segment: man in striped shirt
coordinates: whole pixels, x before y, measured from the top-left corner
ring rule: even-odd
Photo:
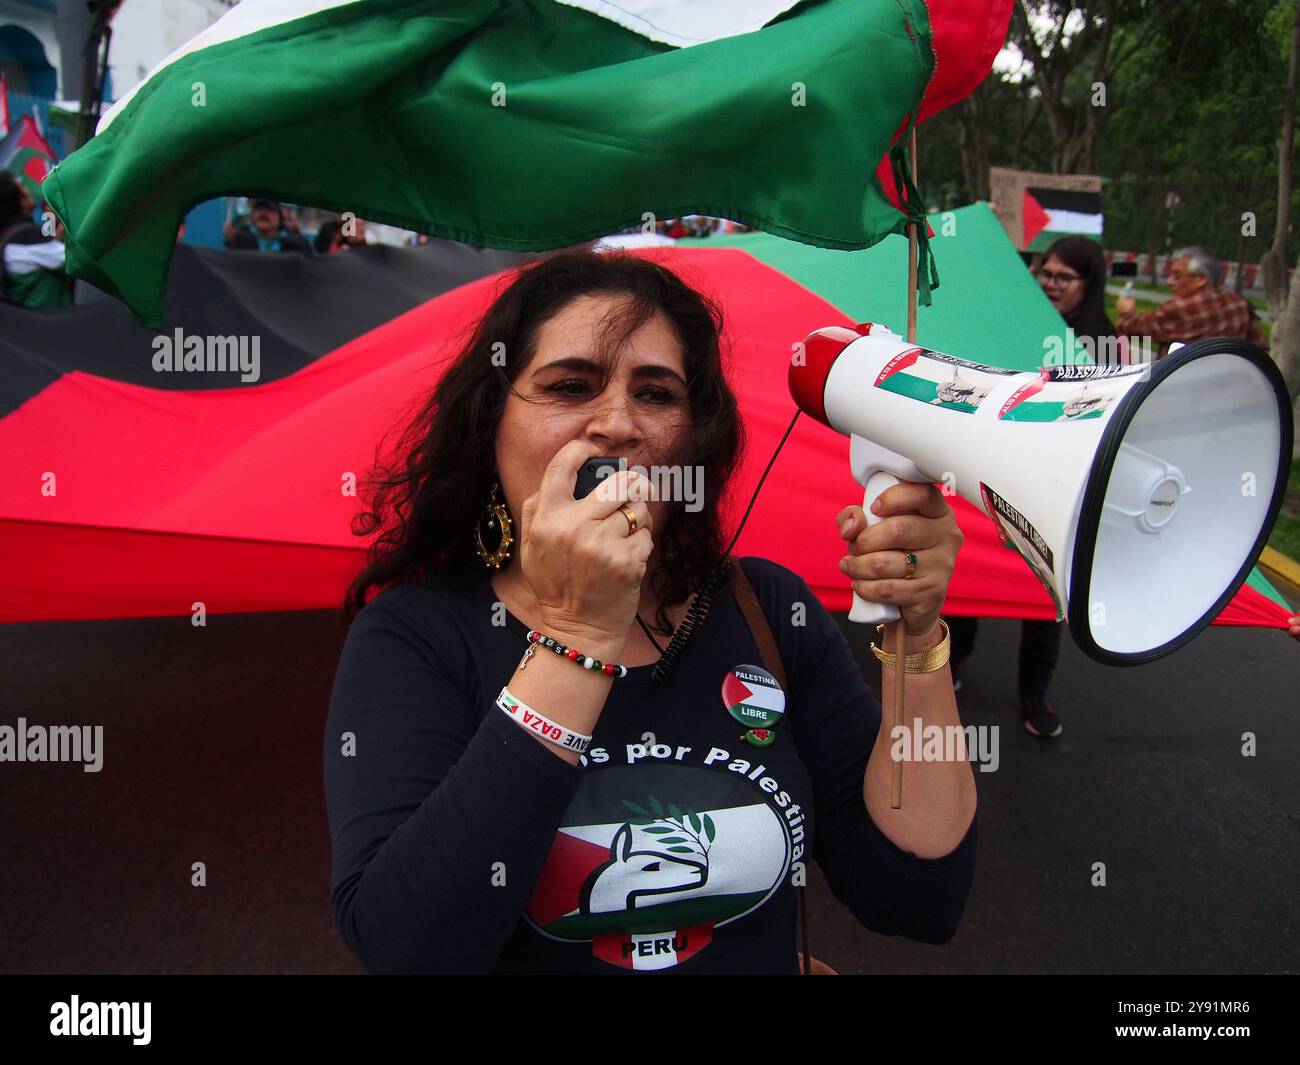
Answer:
[[[1251,306],[1239,295],[1219,288],[1221,269],[1219,260],[1204,247],[1194,246],[1176,251],[1170,263],[1169,281],[1174,296],[1151,311],[1137,312],[1135,300],[1122,296],[1117,302],[1117,332],[1123,335],[1148,336],[1159,345],[1158,357],[1163,357],[1173,342],[1187,343],[1201,338],[1215,336],[1240,337],[1267,349],[1267,342],[1256,324]]]

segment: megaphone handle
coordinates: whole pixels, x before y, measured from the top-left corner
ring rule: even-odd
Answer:
[[[872,624],[888,623],[898,620],[901,616],[899,609],[895,605],[871,602],[860,597],[855,591],[853,595],[853,602],[848,616],[851,621]],[[863,508],[869,527],[878,523],[884,519],[872,512],[871,506],[882,493],[895,484],[900,483],[899,478],[883,470],[877,470],[868,478],[865,488]]]

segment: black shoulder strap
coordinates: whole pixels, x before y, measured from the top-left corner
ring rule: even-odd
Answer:
[[[778,645],[766,616],[739,559],[734,559],[729,568],[730,583],[735,597],[758,646],[765,669],[775,677],[789,700],[791,695],[788,686]],[[812,961],[809,945],[808,919],[805,887],[799,886],[798,922],[800,926],[800,938],[803,948],[800,958],[802,975],[812,975]],[[817,962],[824,971],[831,972],[827,967]]]
[[[779,649],[769,623],[759,603],[755,592],[739,560],[735,559],[729,568],[733,593],[758,646],[765,667],[777,680],[789,698],[787,682]]]

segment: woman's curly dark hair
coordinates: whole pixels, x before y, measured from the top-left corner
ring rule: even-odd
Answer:
[[[378,464],[363,489],[367,507],[352,522],[355,536],[378,535],[369,546],[366,565],[349,587],[340,616],[345,628],[367,602],[369,593],[402,581],[434,576],[451,583],[472,583],[485,575],[472,538],[495,477],[495,437],[508,393],[533,356],[540,327],[575,299],[588,294],[626,296],[601,333],[602,389],[612,373],[609,339],[616,350],[658,311],[670,321],[682,346],[692,424],[672,461],[703,467],[703,507],[694,513],[675,505],[655,546],[661,557],[651,584],[660,604],[654,628],[670,633],[667,609],[682,602],[721,561],[725,546],[719,513],[745,443],[735,398],[727,383],[721,350],[722,314],[716,303],[652,260],[624,252],[603,253],[577,250],[560,252],[521,267],[478,322],[433,391],[405,427],[397,446],[398,469]],[[495,354],[510,353],[503,368]]]

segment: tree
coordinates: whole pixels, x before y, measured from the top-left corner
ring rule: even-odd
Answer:
[[[1260,261],[1261,282],[1272,315],[1279,316],[1288,301],[1287,270],[1292,194],[1292,161],[1294,145],[1295,107],[1297,84],[1297,69],[1300,62],[1300,6],[1290,11],[1293,23],[1290,38],[1289,72],[1281,107],[1281,135],[1279,139],[1277,213],[1273,240]]]
[[[1287,302],[1282,312],[1275,323],[1270,340],[1270,352],[1283,375],[1293,406],[1300,395],[1300,269],[1293,271]]]
[[[1021,0],[1013,7],[1009,39],[1032,68],[1031,79],[1039,95],[1052,135],[1051,171],[1055,173],[1095,172],[1096,144],[1109,110],[1095,101],[1096,89],[1107,94],[1119,73],[1144,48],[1174,5],[1142,0],[1046,0]],[[1133,30],[1123,42],[1118,32],[1122,28]]]

